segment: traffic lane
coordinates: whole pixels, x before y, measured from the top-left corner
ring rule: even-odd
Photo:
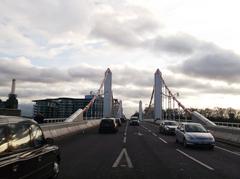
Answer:
[[[233,152],[238,153],[240,154],[240,147],[235,146],[227,144],[222,142],[216,141],[216,146],[229,150]]]
[[[230,151],[230,153],[232,152],[240,155],[240,148],[236,146],[231,145],[217,141],[216,142],[217,149],[222,150],[219,148],[225,149]],[[157,125],[150,123],[142,122],[144,123],[140,123],[144,126],[149,127],[147,128],[157,133],[159,133],[159,130]],[[160,134],[164,137],[162,138],[166,138],[164,139],[171,141],[175,141],[175,136],[167,135]]]
[[[160,137],[166,141],[171,144],[175,144],[175,135],[167,135],[161,134],[159,133],[159,129],[157,125],[151,123],[143,122],[142,121],[141,126],[146,127],[149,131],[150,129],[152,133],[153,132],[160,136]]]
[[[112,164],[122,147],[122,136],[124,132],[124,125],[119,128],[119,132],[115,134],[98,134],[98,128],[96,128],[89,130],[84,133],[79,133],[75,135],[70,136],[57,142],[60,147],[61,151],[61,167],[59,179],[63,178],[61,179],[72,178],[70,179],[79,178],[87,178],[85,179],[94,178],[110,178],[109,174],[109,170],[112,168]]]
[[[147,130],[141,127],[129,127],[128,133],[128,137],[127,148],[135,170],[138,171],[139,178],[178,178],[182,179],[189,178],[205,178],[209,177],[214,178],[219,178],[219,176],[216,176],[214,172],[205,168],[193,161],[180,154],[176,150],[176,148],[173,148],[169,145],[165,143],[160,140]]]
[[[206,149],[207,148],[197,148],[193,147],[185,148],[181,145],[175,143],[175,136],[167,136],[160,134],[159,135],[167,141],[168,141],[169,145],[176,148],[180,149],[182,151],[186,154],[191,156],[207,165],[212,167],[218,175],[222,178],[239,178],[240,174],[239,168],[240,160],[240,154],[237,152],[235,147],[224,145],[224,148],[218,148],[219,142],[217,142],[217,146],[214,151]],[[151,124],[147,124],[148,128],[153,131],[158,129],[154,126]]]

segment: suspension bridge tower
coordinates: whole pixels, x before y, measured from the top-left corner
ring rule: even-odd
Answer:
[[[112,117],[112,100],[113,102],[112,95],[112,73],[110,69],[108,68],[106,72],[105,72],[104,89],[104,98],[103,113],[103,117]]]
[[[155,71],[154,82],[154,116],[155,120],[161,120],[162,118],[162,75],[159,69],[157,69],[156,73]]]
[[[142,101],[139,101],[139,120],[142,121],[143,120],[143,116],[142,105]]]

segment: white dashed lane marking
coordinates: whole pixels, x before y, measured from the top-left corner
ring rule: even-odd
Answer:
[[[197,163],[206,168],[210,170],[214,171],[214,169],[208,165],[200,161],[193,157],[178,149],[176,149],[177,151],[186,157]]]

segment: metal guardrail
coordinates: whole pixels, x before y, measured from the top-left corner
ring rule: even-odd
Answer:
[[[214,122],[217,126],[221,126],[230,127],[240,128],[240,123],[236,123],[222,122]]]

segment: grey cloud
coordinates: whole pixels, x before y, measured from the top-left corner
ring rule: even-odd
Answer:
[[[141,88],[135,89],[127,88],[123,86],[124,87],[118,88],[114,88],[113,91],[116,95],[121,96],[123,96],[129,99],[136,99],[140,100],[144,98],[149,98],[149,100],[152,92],[150,88],[150,90],[147,88]]]
[[[119,45],[123,47],[131,47],[133,48],[140,47],[143,41],[145,36],[154,33],[160,26],[158,22],[144,9],[140,8],[142,11],[138,10],[140,9],[136,7],[131,9],[131,14],[124,8],[120,9],[114,11],[116,12],[108,13],[102,13],[96,14],[95,24],[92,29],[90,35],[94,37],[101,38],[105,39],[115,44]],[[130,18],[134,14],[135,18]]]
[[[73,0],[70,2],[62,0],[56,1],[40,0],[42,1],[32,1],[24,0],[20,2],[22,3],[17,3],[13,1],[3,1],[1,4],[1,12],[3,12],[5,19],[8,18],[7,22],[14,22],[18,25],[18,21],[22,20],[21,21],[22,25],[21,27],[30,27],[42,31],[54,33],[60,33],[68,31],[79,31],[85,27],[89,23],[88,19],[90,18],[91,14],[88,10],[94,11],[93,3],[90,1],[81,1]]]
[[[93,82],[97,82],[101,83],[100,82],[104,77],[104,70],[102,69],[91,67],[79,66],[77,67],[75,67],[68,69],[68,72],[71,77],[75,79],[85,79],[89,80]]]
[[[145,41],[144,46],[145,46],[157,52],[164,52],[172,54],[187,55],[192,54],[200,48],[202,44],[197,40],[191,36],[190,35],[182,34],[176,34],[178,35],[165,37],[161,36],[154,37],[153,39]]]
[[[69,77],[65,74],[67,73],[56,68],[39,68],[32,66],[25,65],[18,61],[14,60],[0,60],[0,76],[5,79],[3,80],[5,81],[13,78],[17,78],[18,80],[34,82],[34,83],[39,82],[50,83],[54,83],[64,81],[69,81]]]
[[[124,85],[131,84],[137,86],[145,87],[152,86],[153,84],[153,72],[152,72],[148,70],[138,69],[131,67],[125,66],[124,68],[120,69],[114,69],[113,76],[113,83],[119,85]]]
[[[220,49],[213,51],[210,53],[204,54],[197,56],[192,57],[186,60],[181,64],[170,68],[175,71],[196,77],[210,79],[228,82],[229,83],[240,83],[240,56],[230,51]]]

